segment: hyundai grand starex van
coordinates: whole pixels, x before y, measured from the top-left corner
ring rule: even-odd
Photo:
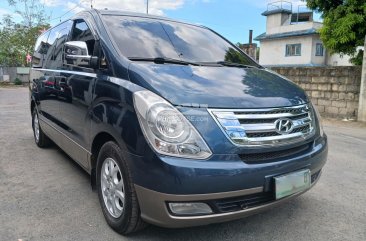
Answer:
[[[90,174],[92,187],[97,191],[102,211],[108,224],[119,233],[126,234],[139,230],[148,223],[169,228],[196,226],[238,219],[276,206],[309,190],[318,180],[327,158],[327,138],[322,129],[317,111],[303,90],[289,80],[259,65],[234,45],[220,35],[208,28],[160,17],[105,10],[92,10],[83,12],[43,33],[38,39],[35,45],[30,76],[30,105],[35,143],[40,147],[46,147],[51,141],[56,144]]]

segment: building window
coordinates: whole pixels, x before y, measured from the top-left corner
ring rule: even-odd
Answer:
[[[316,51],[315,55],[318,56],[323,56],[324,54],[324,48],[322,43],[316,43]]]
[[[286,56],[301,56],[301,44],[287,44],[286,47]]]

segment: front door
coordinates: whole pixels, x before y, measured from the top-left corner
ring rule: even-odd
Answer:
[[[71,156],[87,169],[89,169],[88,156],[91,151],[87,149],[90,146],[89,137],[91,122],[89,115],[89,110],[91,106],[94,84],[96,80],[96,75],[93,69],[74,66],[64,62],[62,69],[56,73],[55,80],[57,83],[60,91],[59,98],[63,100],[60,103],[60,112],[63,131],[71,141],[73,145],[68,152]],[[95,42],[95,38],[87,24],[84,20],[74,20],[73,27],[68,41],[82,41],[87,43],[89,55],[93,55]]]

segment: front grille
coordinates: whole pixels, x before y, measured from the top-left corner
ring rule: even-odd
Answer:
[[[229,110],[215,109],[210,109],[208,110],[225,134],[234,144],[253,147],[275,146],[299,142],[308,139],[315,133],[313,113],[309,105],[299,105],[301,106],[266,109],[246,109],[242,110],[234,109]]]
[[[307,152],[311,147],[311,143],[309,144],[310,143],[293,148],[279,151],[266,152],[262,153],[244,154],[240,154],[239,156],[242,161],[249,164],[256,163],[264,163],[277,161],[281,159],[282,158],[290,158],[296,155],[298,155]]]
[[[262,205],[269,202],[274,201],[274,197],[273,193],[269,192],[262,192],[264,193],[260,193],[243,196],[233,198],[229,198],[212,201],[211,207],[212,206],[213,206],[216,212],[221,213],[233,212]]]

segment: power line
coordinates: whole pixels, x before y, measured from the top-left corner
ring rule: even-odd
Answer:
[[[58,17],[54,18],[49,21],[51,21],[55,20],[60,19],[64,16],[78,7],[80,6],[75,6],[75,7],[71,9],[62,15]]]
[[[60,19],[61,22],[61,18],[72,11],[79,7],[83,7],[79,4],[81,3],[75,3],[76,5],[75,7],[69,10],[60,16],[49,20],[51,21],[55,20]],[[93,0],[90,0],[91,4],[91,8],[93,8]],[[88,0],[82,0],[84,1],[79,1],[81,2],[86,1]]]

